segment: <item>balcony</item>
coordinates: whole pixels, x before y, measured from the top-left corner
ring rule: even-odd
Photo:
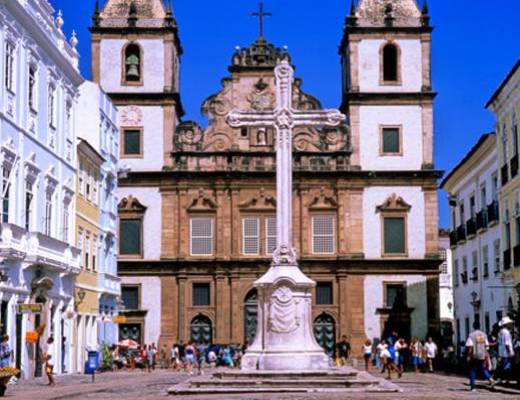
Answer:
[[[455,230],[453,231],[451,231],[449,235],[450,241],[450,246],[452,247],[456,246],[458,242],[457,235],[457,231]]]
[[[467,284],[468,282],[468,276],[467,272],[463,272],[459,275],[461,275],[461,280],[463,284]]]
[[[505,186],[507,183],[509,179],[508,170],[508,165],[506,164],[501,167],[501,182],[502,186]]]
[[[476,226],[477,232],[487,229],[488,221],[487,211],[486,209],[482,209],[481,211],[477,213],[476,218]]]
[[[499,220],[499,206],[497,201],[495,199],[487,208],[487,220],[489,226],[493,223],[497,223]]]
[[[519,267],[520,265],[520,243],[513,248],[513,263],[514,267]]]
[[[472,269],[472,273],[471,280],[475,282],[478,281],[478,267],[476,267]]]
[[[511,171],[511,179],[513,179],[517,176],[519,167],[519,158],[517,153],[510,161]]]
[[[457,229],[457,243],[465,242],[466,238],[466,229],[465,225],[460,225]]]
[[[510,249],[503,251],[503,258],[504,266],[504,270],[509,270],[511,267],[511,249]]]
[[[38,232],[28,232],[22,228],[12,224],[0,224],[0,256],[10,259],[19,260],[23,260],[25,265],[29,267],[35,265],[40,266],[50,271],[65,274],[77,275],[80,271],[80,250],[66,243]]]
[[[472,218],[466,222],[466,234],[468,238],[474,237],[475,236],[477,231],[476,218]]]
[[[109,294],[115,296],[121,296],[121,278],[115,276],[108,273],[98,273],[98,281],[99,289],[104,293]]]

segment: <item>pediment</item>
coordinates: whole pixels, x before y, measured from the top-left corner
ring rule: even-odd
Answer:
[[[130,194],[129,196],[122,199],[118,205],[118,208],[119,212],[134,212],[143,213],[146,211],[147,207],[141,204],[138,199],[134,197]]]
[[[389,197],[387,199],[383,204],[377,206],[377,212],[407,212],[411,209],[411,205],[408,204],[403,198],[398,196],[394,193]]]
[[[190,205],[187,209],[189,212],[206,211],[213,211],[218,208],[218,204],[210,197],[205,195],[204,190],[201,189],[197,197],[193,199]]]
[[[274,196],[266,195],[264,189],[261,189],[258,196],[254,196],[247,200],[239,204],[239,208],[242,210],[260,211],[273,210],[273,212],[276,208],[276,199]]]
[[[321,187],[319,195],[313,198],[309,205],[309,210],[314,210],[337,209],[338,205],[337,201],[333,196],[329,196],[325,193],[325,189]]]

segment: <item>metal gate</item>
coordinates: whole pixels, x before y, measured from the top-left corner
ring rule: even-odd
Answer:
[[[334,320],[330,315],[326,314],[321,314],[315,319],[314,324],[314,334],[317,341],[330,357],[334,357],[335,350],[336,344],[336,339],[335,324]]]
[[[119,327],[119,339],[120,341],[130,339],[138,343],[139,344],[141,344],[141,325],[139,324],[121,324]]]
[[[253,289],[249,291],[245,299],[244,306],[244,339],[248,344],[252,343],[256,335],[257,327],[257,317],[258,313],[257,296],[257,289]]]
[[[198,345],[202,343],[211,344],[212,342],[212,325],[211,321],[208,317],[201,315],[197,315],[192,321],[190,327],[190,335],[191,339]]]

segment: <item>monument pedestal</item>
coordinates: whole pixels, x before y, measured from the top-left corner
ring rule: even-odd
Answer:
[[[265,275],[255,282],[258,293],[258,318],[257,333],[253,342],[244,355],[241,364],[243,370],[248,371],[254,370],[277,371],[305,370],[309,371],[326,370],[331,368],[331,359],[316,341],[314,335],[312,321],[312,291],[316,283],[304,275],[297,265],[273,265]]]

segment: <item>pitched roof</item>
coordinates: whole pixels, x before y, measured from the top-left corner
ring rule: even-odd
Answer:
[[[520,58],[519,58],[516,63],[508,74],[504,80],[486,104],[485,108],[489,108],[492,104],[497,98],[513,76],[520,68]]]
[[[491,132],[481,136],[478,141],[472,148],[464,157],[448,174],[443,180],[440,186],[442,189],[446,185],[449,180],[455,175],[457,171],[461,169],[464,164],[469,161],[474,154],[484,145],[489,137],[495,137],[495,133]]]

